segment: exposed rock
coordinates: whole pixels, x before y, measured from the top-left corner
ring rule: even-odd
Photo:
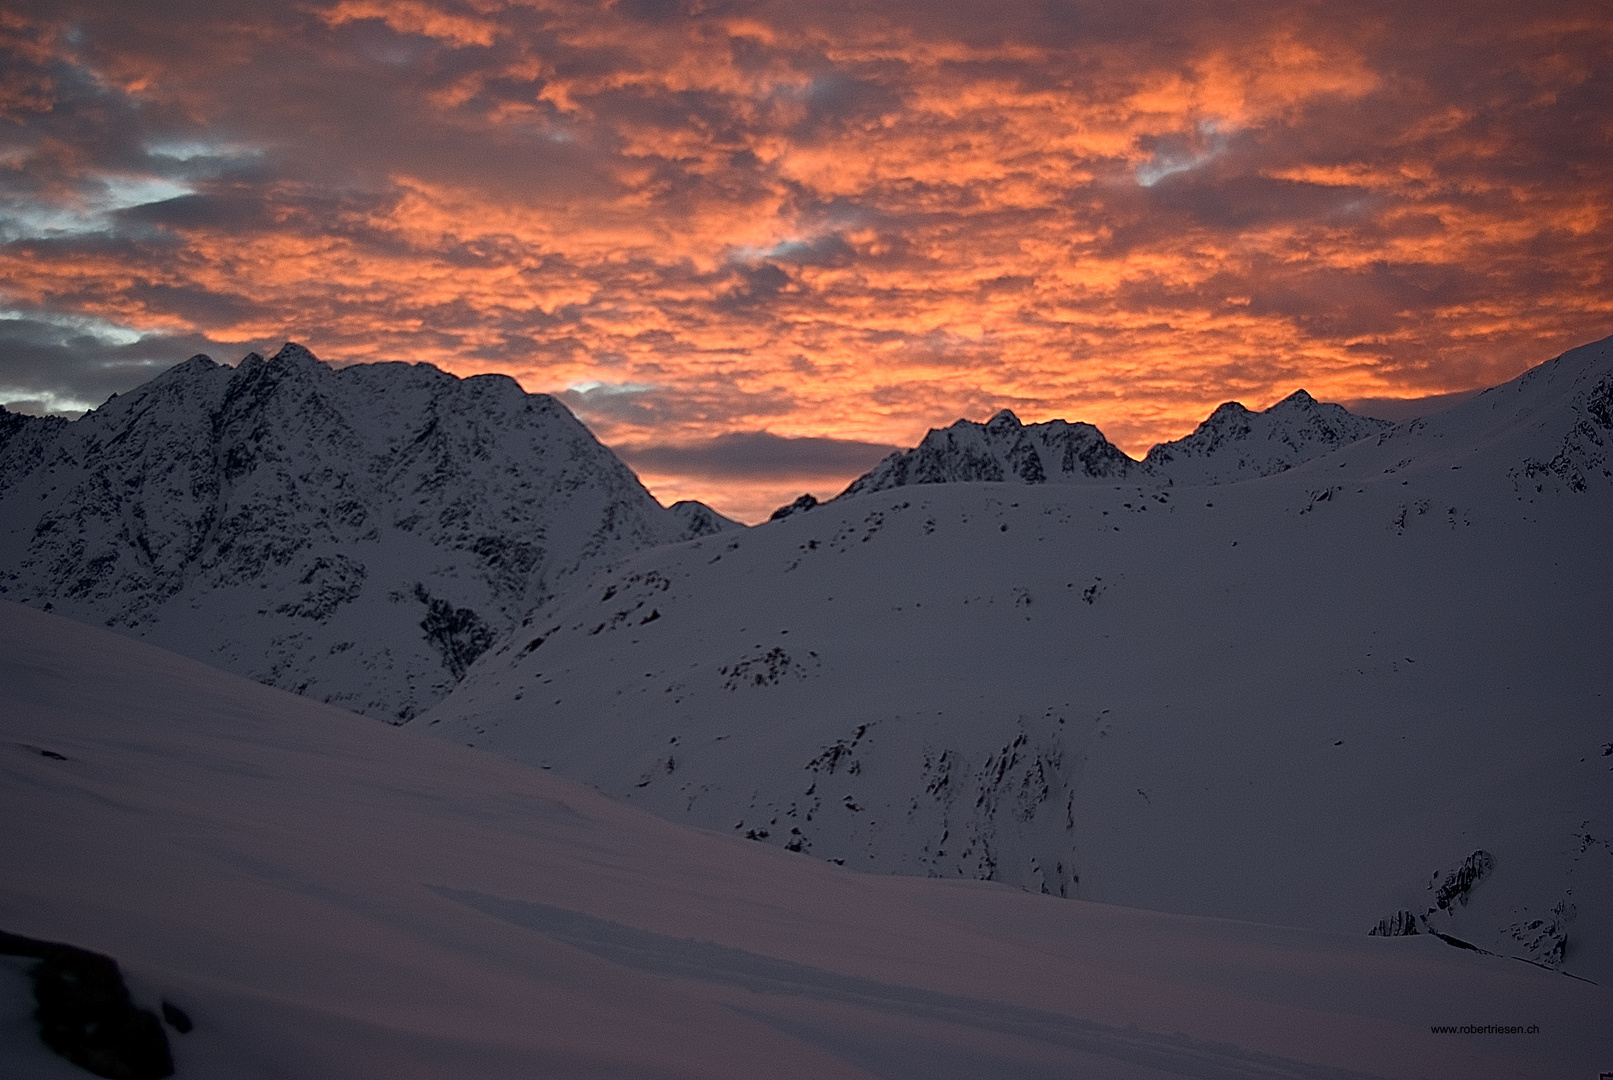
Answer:
[[[1318,402],[1303,390],[1299,390],[1263,412],[1253,412],[1236,402],[1223,403],[1193,433],[1181,439],[1157,445],[1148,452],[1144,463],[1153,471],[1179,485],[1220,484],[1277,473],[1394,426],[1387,422],[1353,414],[1338,405]]]
[[[117,1080],[156,1080],[173,1075],[174,1067],[166,1037],[156,1016],[133,1005],[115,959],[70,945],[0,932],[0,954],[39,958],[39,963],[31,970],[41,1038],[54,1052],[96,1075]]]
[[[1470,854],[1458,868],[1448,875],[1435,894],[1435,910],[1449,910],[1458,905],[1465,906],[1469,895],[1478,882],[1495,868],[1494,857],[1488,851],[1478,850]]]
[[[1415,935],[1419,933],[1416,914],[1402,908],[1388,919],[1380,920],[1376,926],[1368,931],[1369,936],[1381,936],[1390,937]]]
[[[769,521],[777,521],[796,514],[812,510],[819,505],[819,501],[808,492],[800,496],[791,503],[776,509],[770,516]]]

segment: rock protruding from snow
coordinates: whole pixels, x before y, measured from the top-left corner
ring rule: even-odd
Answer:
[[[820,505],[818,499],[809,493],[804,493],[792,502],[776,509],[770,516],[769,521],[778,521],[797,514],[812,510]]]
[[[5,415],[0,426],[0,595],[122,630],[240,674],[392,721],[404,720],[445,694],[480,652],[576,576],[642,549],[722,527],[716,515],[662,509],[624,465],[557,402],[498,374],[461,379],[424,364],[389,363],[332,368],[290,343],[269,361],[252,353],[233,370],[198,355],[71,423]]]
[[[1265,411],[1255,412],[1234,401],[1219,406],[1193,433],[1181,439],[1154,446],[1143,460],[1150,473],[1169,478],[1176,485],[1224,484],[1255,477],[1272,475],[1392,427],[1391,423],[1354,414],[1336,404],[1318,402],[1302,388]]]
[[[174,1064],[165,1033],[155,1014],[134,1005],[116,959],[65,943],[46,941],[0,931],[0,955],[27,957],[40,961],[30,971],[37,1007],[34,1014],[42,1041],[57,1054],[95,1075],[133,1080],[162,1080],[174,1074]],[[185,1018],[185,1032],[191,1029],[189,1017],[165,1001],[163,1008]]]

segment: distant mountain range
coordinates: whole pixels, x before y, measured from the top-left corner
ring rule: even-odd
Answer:
[[[1613,692],[1605,626],[1613,601],[1613,339],[1576,350],[1443,413],[1390,428],[1296,396],[1260,415],[1225,406],[1189,437],[1129,464],[1083,425],[958,424],[885,463],[832,503],[754,529],[646,551],[549,604],[533,622],[484,655],[450,697],[412,722],[425,731],[556,770],[667,817],[876,872],[989,879],[1056,895],[1354,933],[1431,933],[1600,980],[1613,979]]]
[[[1265,411],[1254,413],[1235,401],[1221,405],[1187,437],[1154,446],[1140,462],[1129,457],[1090,424],[1056,420],[1024,426],[1010,410],[1002,410],[985,423],[961,420],[944,429],[932,429],[916,448],[888,455],[878,466],[851,483],[837,499],[911,485],[960,482],[1077,483],[1220,484],[1274,474],[1393,426],[1386,422],[1352,414],[1339,405],[1319,403],[1301,389]],[[806,496],[774,513],[775,520],[819,505],[817,499]]]
[[[251,354],[233,369],[199,355],[73,422],[0,413],[0,595],[124,631],[234,672],[396,723],[446,694],[476,656],[576,576],[648,547],[738,527],[698,503],[662,508],[622,463],[551,397],[524,393],[512,379],[494,374],[461,380],[425,364],[387,363],[334,369],[292,343],[269,360]]]
[[[460,379],[423,364],[392,363],[333,368],[290,343],[268,361],[254,354],[232,369],[199,355],[75,421],[0,413],[0,596],[116,628],[252,678],[393,722],[404,721],[446,694],[477,656],[576,577],[646,548],[743,527],[696,501],[661,508],[626,467],[551,397],[526,394],[508,377]],[[961,420],[853,482],[846,496],[914,483],[1011,479],[1070,482],[1129,479],[1169,483],[1174,470],[1204,483],[1274,472],[1384,425],[1311,400],[1303,391],[1263,414],[1225,404],[1193,434],[1134,463],[1090,425],[1056,421],[1024,427],[1006,410],[984,425]],[[807,496],[777,515],[817,505]]]

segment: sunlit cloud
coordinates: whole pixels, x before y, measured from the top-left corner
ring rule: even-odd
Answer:
[[[86,184],[85,189],[60,199],[5,199],[0,202],[0,243],[31,239],[43,239],[104,233],[112,228],[112,215],[119,211],[166,201],[194,192],[188,186],[163,179],[144,177],[103,177]]]
[[[141,340],[142,336],[137,330],[95,317],[50,311],[33,313],[0,308],[0,323],[12,323],[17,324],[31,322],[54,328],[75,338],[90,338],[109,345],[129,345]]]
[[[1213,8],[1088,0],[1000,5],[988,20],[968,4],[759,2],[717,6],[672,0],[358,0],[270,7],[233,0],[182,13],[41,3],[0,24],[0,302],[30,316],[90,319],[140,336],[129,348],[197,342],[236,360],[243,348],[299,339],[333,361],[421,359],[463,374],[499,370],[561,398],[605,440],[624,448],[723,446],[762,453],[753,436],[910,446],[929,428],[1011,407],[1027,422],[1059,416],[1093,422],[1132,454],[1184,432],[1224,399],[1264,407],[1300,386],[1334,400],[1417,398],[1485,386],[1613,326],[1613,17],[1582,4],[1428,6],[1260,4]],[[702,474],[673,451],[638,458],[655,492],[744,499],[753,509],[797,478]],[[63,326],[50,324],[64,384],[76,377]],[[44,401],[39,349],[19,390]],[[819,494],[852,478],[831,471],[810,480]]]

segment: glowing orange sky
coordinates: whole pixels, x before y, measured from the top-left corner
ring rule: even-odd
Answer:
[[[1059,417],[1094,422],[1131,454],[1183,433],[1228,398],[1263,408],[1301,385],[1324,400],[1415,397],[1491,384],[1613,327],[1613,17],[1603,3],[1326,4],[818,2],[325,0],[284,6],[236,3],[22,4],[0,14],[0,399],[80,409],[201,348],[223,361],[294,338],[329,360],[420,359],[462,374],[499,370],[564,399],[666,499],[696,496],[750,521],[802,489],[831,495],[889,445],[913,445],[927,428],[1012,407],[1027,422]],[[759,431],[795,439],[762,464],[747,460]]]

